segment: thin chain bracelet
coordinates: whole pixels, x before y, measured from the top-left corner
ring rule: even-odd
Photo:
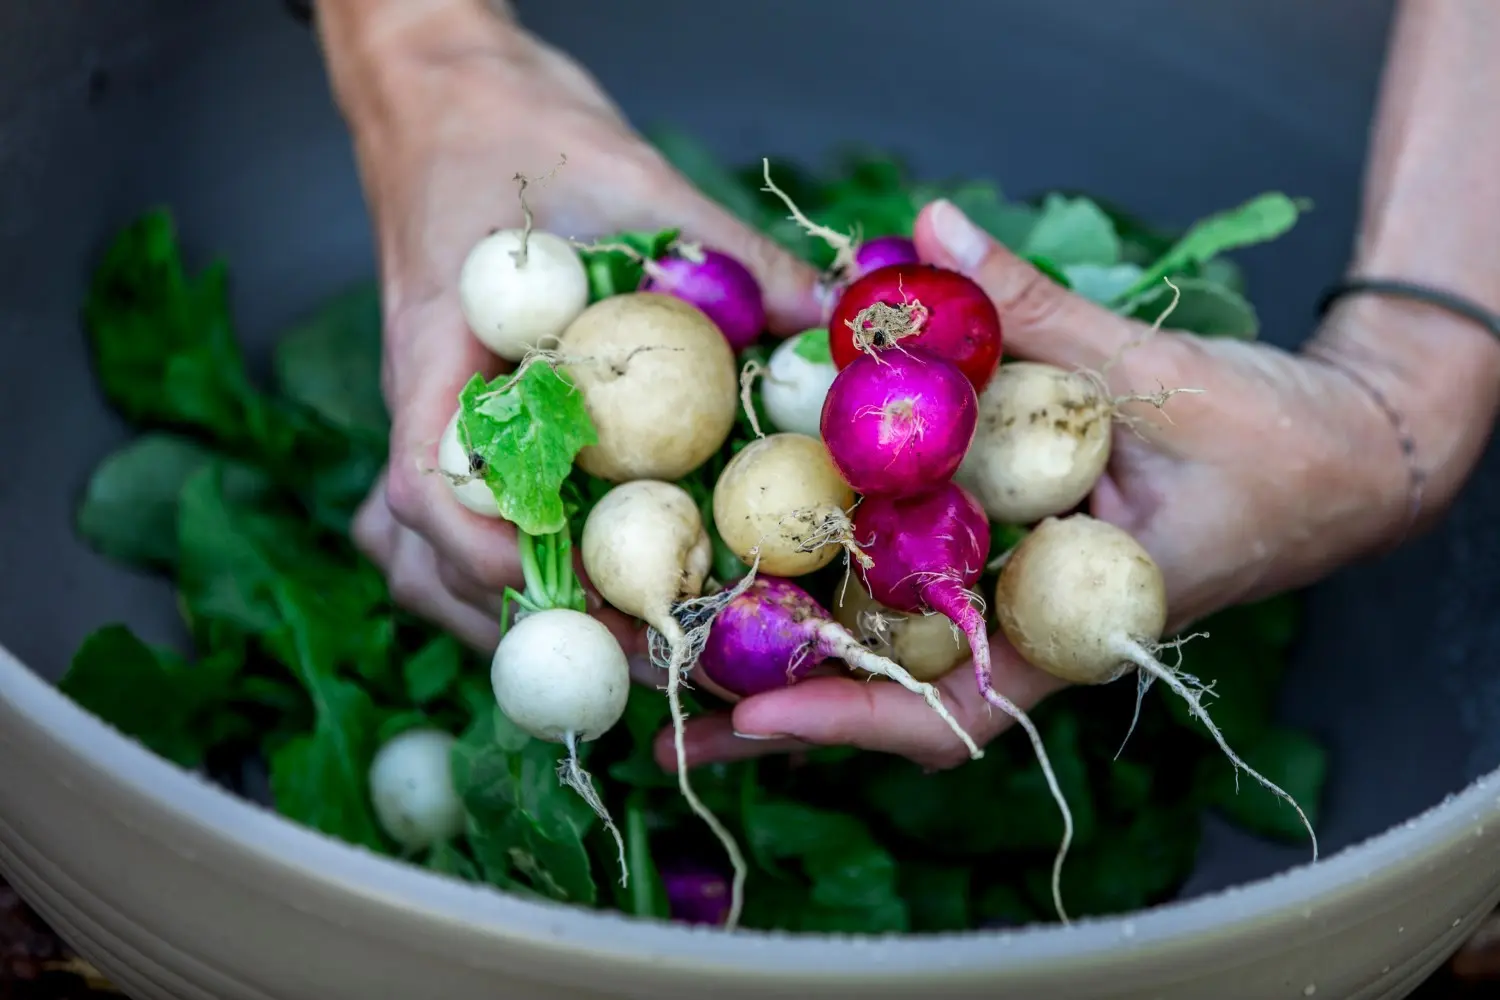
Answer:
[[[1500,340],[1500,316],[1464,297],[1448,291],[1398,279],[1364,278],[1350,277],[1332,286],[1322,295],[1316,311],[1321,318],[1341,299],[1353,294],[1366,293],[1402,298],[1438,307],[1475,323]],[[1406,419],[1379,388],[1340,360],[1313,347],[1308,354],[1339,371],[1358,385],[1386,416],[1396,433],[1399,447],[1407,464],[1409,480],[1408,516],[1396,545],[1403,541],[1420,514],[1428,473],[1418,462],[1416,442]]]

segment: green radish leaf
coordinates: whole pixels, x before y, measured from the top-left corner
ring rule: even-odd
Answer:
[[[273,356],[274,380],[281,393],[321,416],[336,428],[384,441],[389,429],[389,418],[381,390],[382,312],[378,285],[364,281],[338,294],[279,338]]]
[[[208,714],[223,709],[244,661],[243,650],[228,645],[192,664],[167,648],[147,645],[123,625],[108,625],[96,631],[83,642],[58,686],[65,695],[160,755],[186,768],[197,767],[212,746],[214,723]]]
[[[1181,294],[1176,308],[1166,318],[1164,324],[1167,328],[1187,331],[1204,336],[1218,336],[1252,340],[1259,335],[1259,318],[1251,304],[1229,288],[1200,278],[1183,277],[1172,279]],[[1127,303],[1126,314],[1143,322],[1154,323],[1172,301],[1175,292],[1163,282],[1158,290],[1145,293]]]
[[[798,356],[815,364],[833,364],[829,339],[829,331],[825,328],[817,328],[804,331],[795,337],[792,351]]]
[[[1022,252],[1026,257],[1045,257],[1059,267],[1079,264],[1114,265],[1120,260],[1120,241],[1108,216],[1090,199],[1050,195],[1045,199],[1035,224],[1028,233]]]
[[[1288,729],[1268,729],[1254,745],[1236,747],[1236,751],[1249,766],[1283,789],[1298,803],[1316,829],[1319,820],[1321,797],[1328,771],[1328,754],[1322,745],[1305,733]],[[1247,775],[1239,774],[1237,790],[1232,765],[1223,757],[1209,757],[1201,761],[1200,781],[1210,802],[1231,821],[1252,833],[1287,841],[1306,841],[1307,831],[1291,805]]]
[[[638,290],[645,275],[644,260],[656,260],[665,255],[678,238],[680,230],[669,229],[656,232],[625,231],[608,236],[596,242],[598,247],[624,247],[629,249],[598,249],[578,250],[589,279],[591,303],[613,296]]]
[[[900,866],[898,873],[901,894],[910,911],[912,931],[919,933],[960,932],[972,927],[971,899],[972,875],[968,867],[915,860],[908,860]]]
[[[1191,871],[1201,831],[1199,816],[1187,806],[1165,807],[1159,807],[1137,814],[1129,823],[1069,855],[1063,881],[1064,900],[1072,918],[1128,913],[1164,901]],[[1026,893],[1037,912],[1055,919],[1050,890],[1050,864],[1027,868],[1024,877]]]
[[[224,460],[208,447],[189,439],[161,431],[144,434],[119,449],[98,465],[91,476],[77,515],[76,528],[97,552],[134,565],[168,567],[177,560],[178,496],[186,482],[197,472],[213,464],[223,469],[225,493],[248,502],[268,493],[272,484],[259,470],[242,463]]]
[[[432,871],[465,881],[476,882],[484,881],[482,875],[475,863],[455,845],[446,841],[435,844],[426,857],[426,867]]]
[[[1283,193],[1266,193],[1235,208],[1200,220],[1164,254],[1144,271],[1140,279],[1119,297],[1127,300],[1159,283],[1163,277],[1170,276],[1187,267],[1204,263],[1224,252],[1273,240],[1290,230],[1300,214],[1311,207],[1310,202],[1291,198]]]
[[[628,875],[628,888],[619,890],[625,897],[621,909],[638,917],[652,917],[666,920],[670,915],[669,904],[664,883],[651,851],[645,794],[635,791],[627,799],[622,829],[626,844]]]
[[[597,820],[580,797],[557,780],[557,764],[564,751],[562,747],[533,740],[520,733],[498,710],[477,716],[452,751],[453,783],[468,812],[468,840],[486,880],[507,888],[518,878],[535,892],[558,901],[594,905],[598,895],[583,837]]]
[[[1079,294],[1096,303],[1107,304],[1115,300],[1122,291],[1135,283],[1142,272],[1139,266],[1129,263],[1112,265],[1076,264],[1062,268],[1070,287]]]
[[[530,535],[545,535],[566,528],[569,516],[563,501],[563,484],[572,471],[574,458],[582,448],[598,441],[581,393],[561,374],[542,361],[526,365],[519,374],[503,375],[488,383],[476,374],[460,394],[459,434],[466,447],[482,464],[484,481],[494,493],[502,516]]]
[[[227,294],[227,268],[216,261],[197,276],[187,274],[170,212],[155,210],[142,216],[119,233],[96,268],[82,312],[93,352],[97,377],[109,401],[128,419],[140,423],[204,428],[223,441],[244,444],[261,403],[247,376],[231,323]]]
[[[376,740],[377,747],[382,745],[410,730],[432,726],[434,722],[425,712],[413,709],[402,711],[386,716],[377,729]]]
[[[414,655],[405,662],[403,673],[407,697],[415,704],[426,705],[449,694],[463,668],[466,652],[456,639],[446,633],[434,636]]]

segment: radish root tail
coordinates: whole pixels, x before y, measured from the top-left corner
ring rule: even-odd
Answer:
[[[984,615],[972,602],[971,595],[950,581],[950,586],[929,585],[926,595],[929,604],[952,620],[969,639],[977,687],[987,703],[1006,713],[1024,730],[1030,742],[1046,783],[1062,817],[1063,833],[1051,872],[1051,890],[1054,906],[1061,921],[1067,925],[1070,921],[1062,901],[1061,884],[1062,869],[1074,836],[1074,821],[1039,732],[1027,713],[993,687],[988,633]]]
[[[687,674],[696,663],[705,645],[715,617],[725,607],[748,588],[757,576],[759,559],[758,553],[753,566],[733,588],[682,602],[662,621],[652,625],[647,634],[652,661],[667,670],[666,694],[673,727],[673,741],[679,791],[691,809],[709,828],[724,849],[732,868],[731,900],[725,928],[732,931],[737,926],[743,909],[744,888],[749,868],[734,836],[703,803],[691,786],[685,746],[686,716],[682,706],[680,690]]]
[[[1268,790],[1290,804],[1301,820],[1311,839],[1314,862],[1318,859],[1318,842],[1313,826],[1301,807],[1291,795],[1247,764],[1231,749],[1219,728],[1210,718],[1201,701],[1202,689],[1197,690],[1184,679],[1180,672],[1164,665],[1143,644],[1124,636],[1116,636],[1111,645],[1112,652],[1133,663],[1142,671],[1149,673],[1166,685],[1188,704],[1191,715],[1200,721],[1235,768],[1237,788],[1239,771],[1243,771]]]
[[[835,260],[831,270],[838,274],[849,274],[856,265],[856,241],[854,237],[815,223],[804,214],[787,193],[782,190],[772,181],[769,158],[763,158],[763,173],[765,185],[761,190],[765,193],[773,194],[782,201],[789,211],[791,220],[796,222],[809,235],[824,240],[835,252]]]
[[[825,622],[818,627],[819,645],[848,664],[873,675],[884,676],[923,698],[928,705],[949,727],[964,745],[972,759],[980,759],[984,754],[968,733],[943,705],[939,692],[932,684],[918,681],[898,664],[869,650],[844,628],[833,622]]]
[[[588,804],[613,838],[616,844],[621,872],[620,886],[627,887],[629,874],[625,844],[622,835],[609,814],[607,808],[598,794],[591,776],[579,763],[576,735],[571,732],[566,734],[565,745],[568,753],[558,764],[558,776],[561,783],[573,790]]]

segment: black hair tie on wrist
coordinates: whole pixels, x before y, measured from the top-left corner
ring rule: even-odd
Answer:
[[[1440,289],[1395,279],[1365,278],[1348,278],[1330,287],[1321,298],[1318,307],[1318,315],[1324,315],[1340,299],[1348,295],[1366,292],[1403,298],[1432,305],[1468,319],[1485,328],[1500,340],[1500,314],[1493,312],[1462,296]]]

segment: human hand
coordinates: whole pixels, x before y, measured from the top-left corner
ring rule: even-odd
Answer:
[[[1062,288],[978,230],[951,204],[939,201],[922,210],[914,235],[923,260],[970,275],[992,297],[1003,320],[1007,356],[1102,372],[1115,394],[1152,393],[1164,387],[1203,390],[1174,396],[1160,412],[1148,404],[1126,404],[1131,426],[1117,423],[1110,464],[1088,500],[1092,515],[1130,531],[1164,571],[1172,632],[1215,610],[1310,582],[1357,555],[1400,535],[1409,513],[1409,467],[1389,418],[1336,354],[1339,337],[1320,337],[1321,354],[1291,354],[1269,345],[1162,331],[1128,320]],[[968,756],[948,727],[919,698],[894,684],[824,676],[740,701],[730,713],[691,720],[686,740],[693,763],[750,757],[812,745],[849,745],[903,755],[932,768],[951,767]],[[978,691],[972,671],[961,665],[936,683],[946,706],[979,744],[987,743],[1011,724],[1009,716],[991,710]],[[1064,684],[1023,662],[999,633],[991,637],[994,688],[1027,709]],[[671,767],[668,743],[657,744],[657,760]]]
[[[354,28],[334,17],[324,29],[336,91],[350,125],[376,236],[387,322],[382,385],[393,420],[389,466],[356,517],[353,534],[361,549],[386,571],[395,600],[482,649],[493,649],[499,637],[497,620],[503,588],[522,585],[512,526],[472,513],[456,502],[436,468],[436,445],[455,408],[459,390],[476,371],[493,376],[502,365],[468,332],[456,297],[457,276],[469,249],[494,227],[520,225],[523,214],[514,175],[543,178],[565,154],[567,164],[525,190],[537,226],[582,241],[623,229],[681,228],[686,236],[733,255],[753,270],[765,290],[770,326],[785,334],[816,324],[820,313],[812,292],[816,274],[698,192],[632,130],[594,80],[569,58],[473,3],[427,3],[425,19],[404,8],[383,22]],[[623,616],[605,612],[595,597],[592,603],[633,650],[640,638]]]

